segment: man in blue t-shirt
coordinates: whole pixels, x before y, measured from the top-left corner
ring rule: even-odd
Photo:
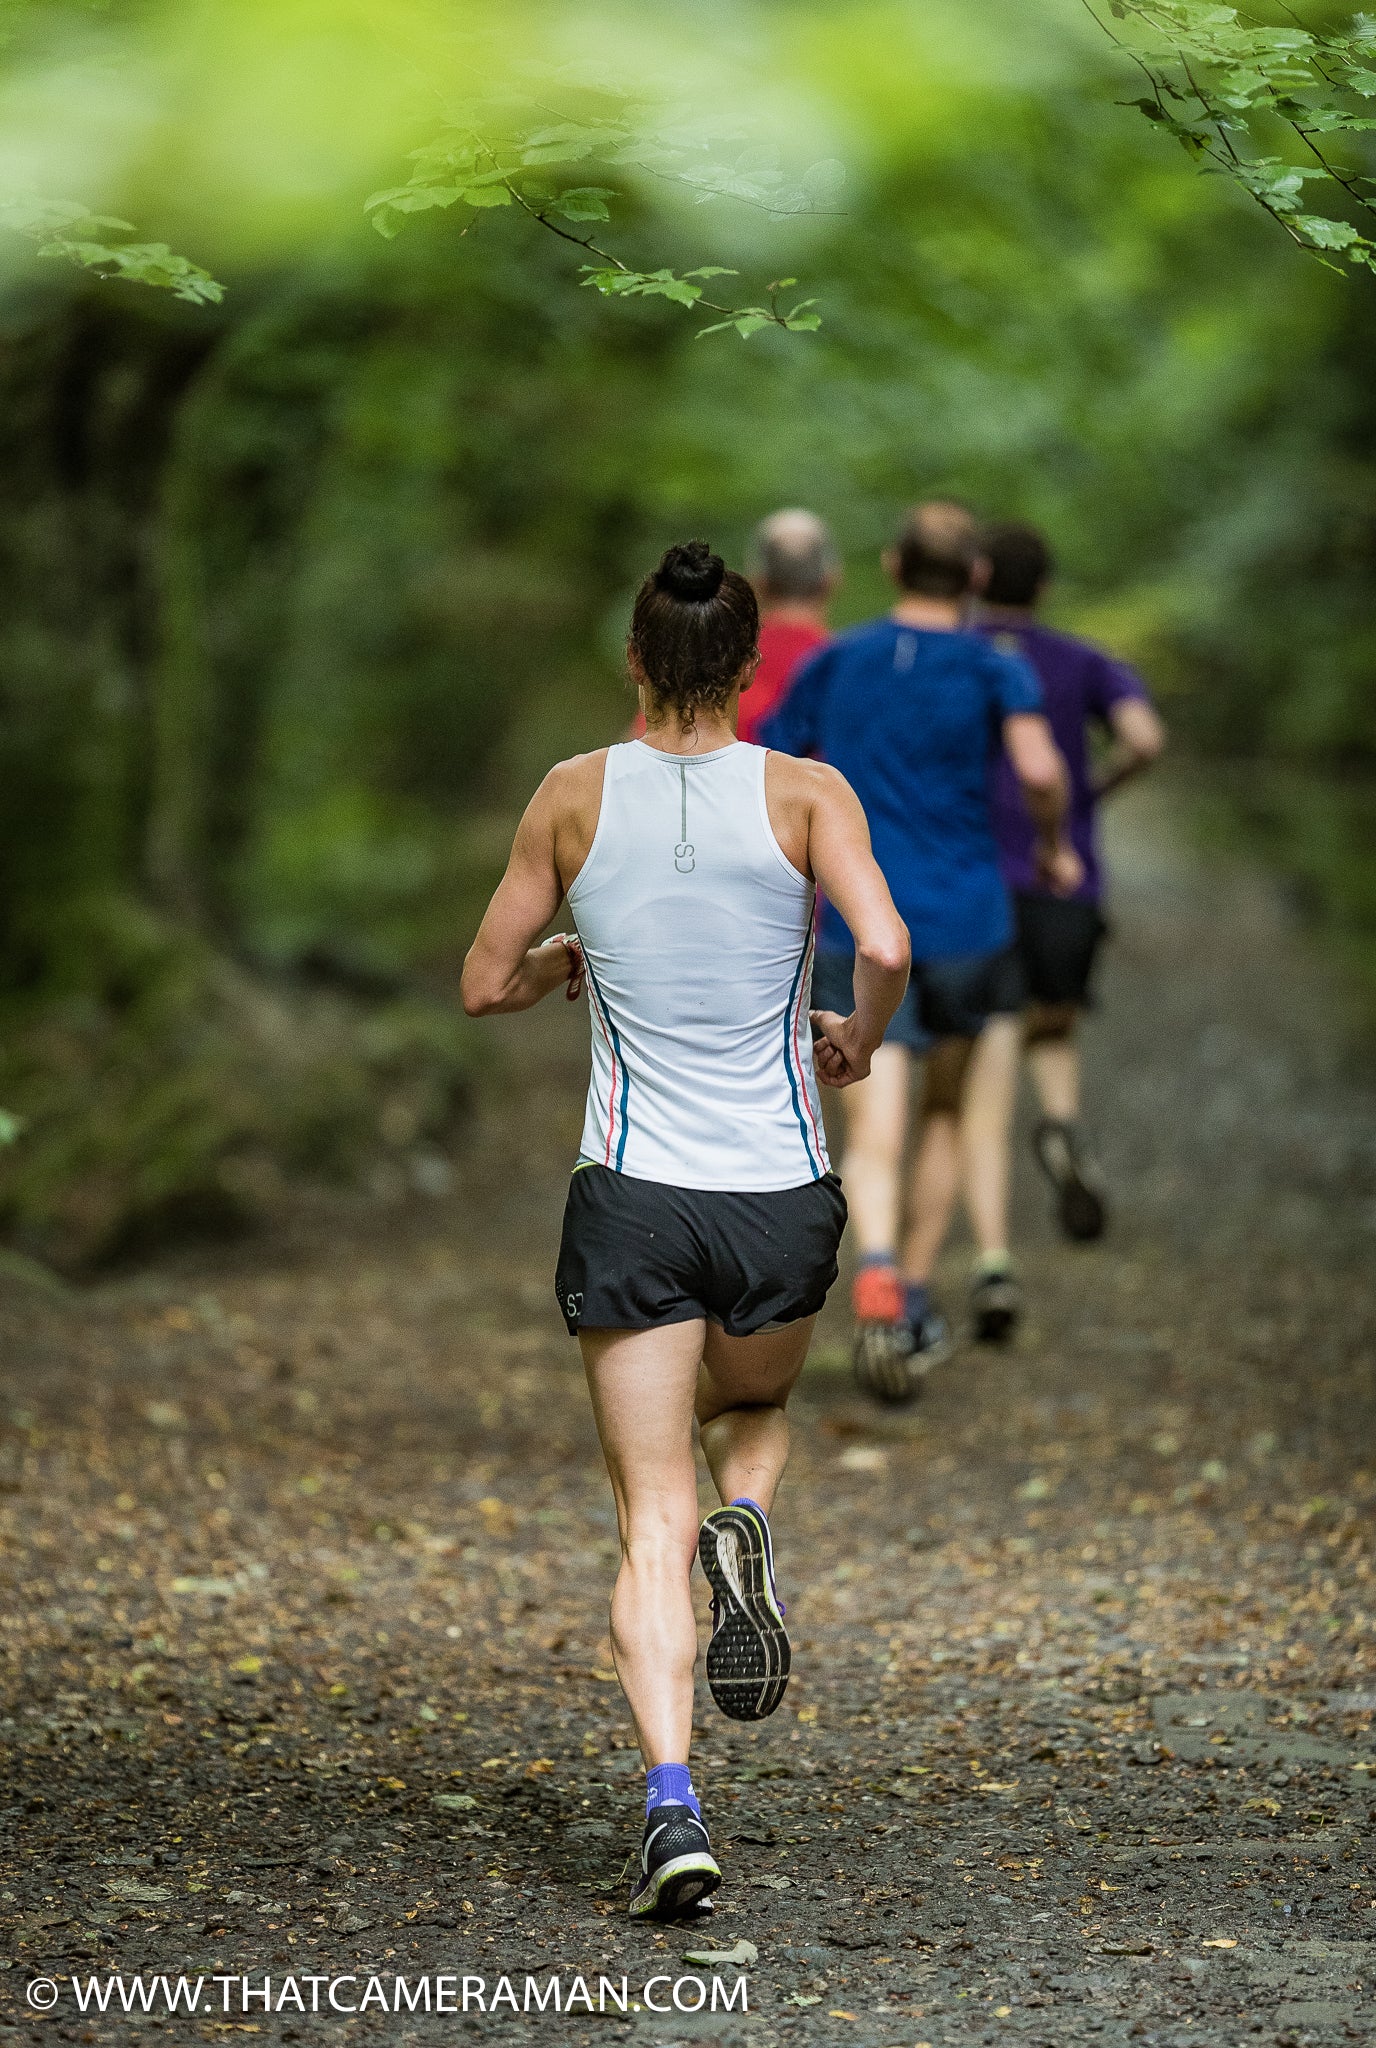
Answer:
[[[960,1182],[959,1110],[972,1050],[990,1016],[1019,1011],[1023,1001],[1008,893],[1001,875],[988,793],[991,757],[1003,747],[1035,821],[1039,872],[1051,889],[1073,891],[1081,879],[1081,863],[1064,835],[1067,783],[1032,670],[963,628],[965,606],[982,569],[976,524],[964,507],[942,501],[916,507],[884,563],[900,594],[891,614],[842,634],[801,668],[786,703],[760,732],[764,744],[824,759],[844,773],[866,808],[875,854],[913,941],[910,988],[865,1081],[844,1092],[847,1137],[843,1176],[861,1260],[854,1288],[857,1376],[880,1397],[902,1400],[950,1345],[946,1325],[930,1304],[929,1280],[947,1231]],[[971,1218],[979,1252],[973,1300],[976,1333],[989,1340],[1008,1335],[1018,1308],[1007,1245],[1006,1201],[974,1203]],[[837,911],[823,903],[813,984],[816,1012],[850,1014],[853,942]],[[911,1166],[905,1230],[900,1244],[901,1180],[908,1135],[910,1076],[914,1055],[925,1061],[921,1134]]]

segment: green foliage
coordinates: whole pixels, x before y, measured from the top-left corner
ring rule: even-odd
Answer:
[[[787,176],[724,118],[686,136],[655,112],[671,158],[619,162],[602,129],[621,102],[560,101],[490,127],[511,149],[495,164],[439,154],[372,207],[399,240],[338,224],[411,138],[398,124],[308,235],[286,240],[245,201],[226,242],[201,198],[180,213],[146,167],[128,183],[130,215],[158,202],[169,241],[205,247],[233,289],[220,309],[101,288],[88,271],[51,265],[0,302],[0,1100],[26,1127],[0,1163],[0,1227],[63,1262],[99,1255],[162,1220],[271,1208],[286,1174],[407,1173],[452,1106],[469,1054],[417,986],[447,989],[522,799],[553,760],[618,734],[630,713],[621,652],[630,593],[666,541],[702,531],[738,563],[752,522],[781,503],[811,504],[831,518],[848,564],[841,623],[887,602],[877,560],[901,505],[932,488],[1047,525],[1063,566],[1056,613],[1147,667],[1175,729],[1218,756],[1375,765],[1373,281],[1301,263],[1236,176],[1198,181],[1188,160],[1114,105],[1113,58],[1069,0],[990,0],[975,32],[959,0],[926,0],[909,45],[893,29],[799,12],[789,49],[841,108],[813,152],[845,145],[853,163],[843,214],[828,159]],[[1260,115],[1250,174],[1336,262],[1363,228],[1326,210],[1329,188]],[[699,333],[728,325],[752,347],[696,347]],[[823,310],[783,270],[826,281]],[[1169,121],[1197,121],[1200,109],[1162,94]]]
[[[1125,27],[1120,45],[1147,80],[1151,94],[1130,103],[1176,138],[1201,165],[1232,180],[1270,215],[1295,242],[1326,260],[1334,252],[1352,267],[1376,270],[1376,187],[1361,159],[1344,161],[1325,138],[1361,136],[1376,129],[1376,17],[1358,12],[1336,27],[1308,29],[1284,3],[1272,10],[1285,18],[1275,23],[1207,0],[1109,0],[1108,12]],[[1357,220],[1304,210],[1306,184],[1326,187],[1329,204],[1347,201]],[[1279,156],[1268,146],[1278,135],[1292,145],[1290,156]]]
[[[775,221],[833,210],[845,181],[845,168],[836,158],[812,162],[796,180],[786,175],[778,148],[757,144],[740,149],[740,131],[720,128],[682,109],[604,80],[591,89],[555,72],[544,81],[540,98],[513,95],[464,107],[427,145],[411,153],[415,168],[408,184],[374,193],[364,205],[380,235],[392,240],[407,216],[462,205],[476,212],[513,205],[534,222],[599,259],[583,267],[585,283],[610,298],[658,297],[723,316],[698,332],[708,335],[734,329],[743,339],[770,325],[794,332],[814,331],[821,323],[812,299],[783,312],[771,286],[767,305],[730,306],[704,296],[701,280],[737,275],[730,267],[703,264],[682,273],[663,267],[647,271],[560,225],[611,222],[613,205],[632,211],[647,180],[661,181],[702,203],[725,198],[760,210]],[[571,164],[595,165],[616,184],[552,184],[546,173]],[[560,99],[573,117],[550,124],[547,117],[551,100]]]
[[[176,297],[196,306],[222,302],[225,288],[202,267],[179,255],[163,243],[132,243],[119,238],[136,232],[132,224],[111,216],[95,215],[79,202],[11,199],[0,203],[0,225],[34,240],[40,256],[67,262],[102,278],[115,278],[169,291]]]
[[[0,1162],[0,1223],[23,1248],[65,1269],[87,1266],[165,1236],[240,1226],[278,1200],[288,1172],[347,1181],[382,1159],[404,1170],[419,1148],[447,1135],[467,1092],[473,1034],[453,1009],[412,996],[361,1007],[333,991],[272,984],[244,973],[210,945],[122,897],[86,899],[67,910],[68,938],[87,958],[81,1004],[8,1006],[0,1052],[2,1085],[29,1110],[23,1139]]]

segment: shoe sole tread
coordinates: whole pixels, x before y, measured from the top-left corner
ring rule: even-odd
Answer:
[[[764,1539],[753,1515],[727,1507],[708,1516],[699,1533],[699,1558],[718,1605],[719,1621],[707,1650],[706,1669],[709,1688],[719,1711],[733,1720],[752,1721],[768,1718],[782,1702],[791,1669],[791,1645],[772,1598]],[[725,1533],[735,1537],[740,1598],[719,1554],[718,1537]]]

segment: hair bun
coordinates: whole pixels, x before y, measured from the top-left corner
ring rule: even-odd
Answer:
[[[707,602],[716,596],[723,582],[725,567],[723,559],[712,551],[706,541],[694,540],[668,548],[654,574],[655,587],[684,602]]]

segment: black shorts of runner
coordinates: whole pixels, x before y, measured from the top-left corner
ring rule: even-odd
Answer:
[[[999,951],[914,962],[905,996],[885,1034],[885,1043],[899,1044],[917,1053],[926,1053],[940,1039],[952,1037],[976,1038],[992,1015],[1018,1013],[1027,999],[1017,949],[1010,946]],[[819,950],[814,963],[811,1007],[849,1014],[854,1008],[852,955]]]
[[[836,1174],[784,1191],[749,1193],[687,1189],[640,1180],[592,1163],[575,1169],[569,1190],[554,1284],[570,1336],[586,1330],[637,1330],[706,1318],[731,1336],[747,1336],[817,1313],[837,1275],[837,1252],[848,1211]]]
[[[1030,1001],[1040,1005],[1088,1007],[1092,1004],[1091,984],[1097,952],[1108,929],[1097,902],[1019,892],[1015,897],[1017,944]]]

